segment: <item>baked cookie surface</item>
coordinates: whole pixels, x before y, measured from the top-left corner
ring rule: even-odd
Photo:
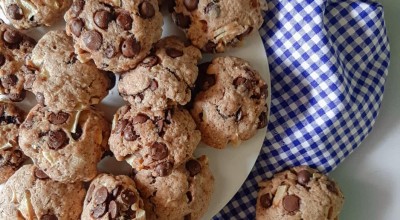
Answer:
[[[67,34],[73,37],[75,41],[75,51],[78,55],[78,59],[83,62],[87,62],[92,59],[99,69],[120,73],[134,68],[150,51],[152,45],[160,39],[162,31],[163,20],[159,9],[157,0],[142,0],[138,1],[124,0],[111,1],[109,0],[75,0],[73,4],[65,16],[67,24],[66,28]]]

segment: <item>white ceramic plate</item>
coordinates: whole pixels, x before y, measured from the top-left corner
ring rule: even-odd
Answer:
[[[218,150],[210,148],[201,144],[194,154],[197,156],[205,154],[209,157],[210,166],[215,178],[215,188],[209,208],[203,219],[210,219],[224,207],[235,194],[246,179],[252,168],[259,154],[265,136],[266,128],[258,131],[256,135],[251,140],[244,142],[238,146],[233,146],[223,150]],[[230,50],[223,54],[218,54],[217,56],[231,55],[239,57],[249,61],[255,69],[259,71],[263,78],[270,85],[270,77],[267,59],[261,37],[257,31],[247,38],[245,42],[241,47]],[[107,118],[111,120],[113,115],[118,108],[126,104],[118,94],[117,88],[114,87],[100,105],[99,108],[106,113]],[[117,174],[125,174],[129,173],[129,166],[123,162],[118,162],[111,158],[107,158],[98,165],[100,171],[105,171]],[[183,34],[173,23],[168,13],[165,13],[164,19],[163,36],[176,35],[183,36]],[[51,28],[38,28],[25,32],[37,40],[48,31],[53,29],[64,29],[65,22],[61,20]],[[34,95],[29,93],[24,101],[16,105],[28,112],[36,103]],[[211,60],[214,56],[204,56],[203,62]],[[7,20],[0,11],[0,18],[7,22]],[[268,106],[270,106],[270,97],[268,97]],[[272,94],[269,86],[268,94]]]

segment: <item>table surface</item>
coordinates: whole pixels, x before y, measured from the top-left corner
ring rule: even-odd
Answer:
[[[340,185],[346,197],[344,208],[340,219],[363,220],[390,220],[399,219],[400,213],[400,102],[400,26],[400,5],[398,0],[380,0],[384,7],[385,18],[391,49],[391,63],[387,80],[384,98],[381,110],[373,130],[360,147],[335,170],[330,174]]]

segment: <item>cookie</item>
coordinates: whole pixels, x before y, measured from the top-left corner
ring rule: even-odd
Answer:
[[[70,6],[73,0],[44,0],[2,0],[0,3],[3,11],[8,20],[13,24],[13,26],[19,29],[28,29],[33,27],[42,26],[49,26],[59,19]]]
[[[67,184],[54,181],[48,178],[43,172],[33,165],[25,165],[18,170],[8,181],[0,192],[0,219],[5,220],[28,219],[52,220],[56,219],[61,220],[65,220],[78,219],[82,211],[83,202],[85,194],[85,190],[82,183]]]
[[[25,35],[6,24],[0,19],[0,95],[2,99],[18,102],[22,101],[25,97],[26,92],[24,88],[25,80],[25,76],[33,74],[33,71],[28,68],[25,64],[25,58],[30,55],[36,43],[35,40]]]
[[[40,104],[47,106],[52,110],[57,111],[61,110],[66,111],[73,111],[87,108],[88,106],[98,104],[107,95],[109,90],[114,86],[115,80],[115,75],[111,73],[105,72],[97,69],[93,63],[82,63],[77,60],[74,51],[72,38],[68,37],[64,31],[52,31],[44,35],[32,52],[32,56],[29,65],[36,69],[34,78],[32,84],[32,90]]]
[[[15,106],[9,103],[4,102],[0,102],[0,184],[6,182],[9,177],[14,174],[17,169],[24,163],[27,158],[20,149],[18,142],[18,130],[20,125],[23,121],[24,117],[24,112]]]
[[[285,219],[296,220],[309,220],[320,219],[333,220],[337,219],[344,203],[344,197],[337,184],[326,176],[313,169],[306,166],[300,166],[282,172],[277,174],[270,180],[260,183],[260,190],[258,194],[256,210],[256,220],[262,220],[266,219],[271,220]]]
[[[229,141],[237,145],[242,141],[250,139],[256,133],[257,129],[266,127],[268,119],[268,110],[267,106],[268,86],[255,69],[251,67],[249,63],[242,59],[234,57],[218,57],[213,60],[211,64],[207,63],[202,65],[197,84],[199,91],[194,100],[191,113],[199,128],[202,134],[202,141],[208,145],[215,148],[225,148]]]
[[[99,174],[91,183],[84,202],[83,212],[81,216],[81,220],[106,220],[110,219],[121,220],[145,220],[146,218],[143,201],[140,197],[135,185],[135,183],[130,177],[122,175],[116,176],[109,174]]]
[[[113,123],[113,127],[109,141],[110,148],[118,161],[126,160],[131,166],[137,170],[150,170],[154,176],[166,176],[170,174],[174,168],[185,162],[192,155],[200,140],[200,132],[196,129],[196,125],[187,110],[176,108],[169,109],[162,111],[137,110],[128,106],[124,106],[118,110],[114,117]]]
[[[200,48],[205,52],[209,53],[220,52],[224,52],[226,47],[238,45],[238,42],[242,41],[246,36],[260,28],[263,22],[262,9],[265,4],[257,0],[223,0],[219,1],[213,0],[175,0],[176,4],[174,8],[173,19],[176,25],[183,29],[188,37],[194,45]]]
[[[73,37],[75,41],[75,50],[78,55],[78,59],[82,62],[86,62],[93,59],[99,69],[120,73],[132,69],[144,58],[149,54],[152,44],[158,41],[161,37],[163,21],[161,12],[160,14],[157,0],[136,0],[138,1],[124,0],[113,1],[107,0],[75,0],[73,4],[65,16],[67,24],[66,28],[67,34]]]
[[[31,158],[35,164],[54,180],[64,182],[89,181],[95,177],[97,173],[97,164],[101,159],[103,154],[108,148],[107,143],[110,131],[109,124],[101,114],[93,109],[87,109],[79,111],[70,112],[64,111],[50,111],[48,108],[37,105],[31,110],[26,119],[20,127],[19,136],[19,141],[21,148],[25,154]]]
[[[208,166],[208,160],[206,156],[202,156],[197,159],[190,159],[189,161],[172,171],[171,175],[164,177],[154,177],[150,171],[140,171],[135,174],[134,179],[144,202],[146,214],[148,220],[159,219],[169,220],[184,219],[189,219],[194,220],[199,219],[203,216],[207,209],[213,192],[214,184],[214,178]]]
[[[152,54],[144,59],[136,68],[122,75],[118,84],[118,88],[121,96],[133,106],[136,108],[150,108],[154,110],[160,110],[172,105],[184,105],[190,101],[191,97],[191,91],[197,78],[198,74],[197,62],[201,59],[201,54],[199,50],[193,46],[185,46],[183,42],[176,37],[167,37],[157,43]]]

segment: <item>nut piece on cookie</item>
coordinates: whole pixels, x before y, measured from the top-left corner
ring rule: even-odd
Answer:
[[[78,111],[52,111],[45,107],[38,105],[31,110],[23,124],[20,126],[19,137],[19,141],[21,148],[26,155],[30,157],[37,166],[50,177],[56,181],[65,182],[89,181],[97,175],[97,164],[101,159],[103,154],[108,148],[107,142],[110,134],[110,126],[101,113],[97,112],[93,109],[86,109]]]
[[[227,46],[235,46],[253,31],[257,31],[261,26],[263,22],[262,12],[264,4],[257,0],[231,0],[227,1],[205,0],[175,0],[176,4],[174,8],[173,19],[176,25],[185,31],[186,35],[191,41],[196,46],[206,53],[224,52]]]
[[[214,178],[209,168],[207,156],[202,156],[197,159],[193,158],[172,171],[170,175],[166,177],[153,177],[150,171],[140,171],[135,174],[134,179],[144,202],[146,213],[147,220],[163,219],[167,220],[186,219],[196,220],[201,219],[208,207],[214,188]]]
[[[201,135],[197,129],[195,123],[187,110],[176,108],[168,109],[161,111],[138,110],[128,106],[124,106],[118,110],[114,117],[113,123],[113,127],[109,141],[110,148],[118,161],[126,160],[135,170],[151,170],[153,176],[166,176],[170,174],[174,168],[179,166],[186,161],[192,154],[200,141]]]
[[[268,120],[268,109],[267,104],[268,90],[268,86],[257,71],[246,61],[242,59],[234,57],[217,57],[210,63],[201,64],[196,88],[196,96],[192,104],[191,113],[198,126],[202,134],[202,141],[209,146],[220,149],[225,148],[228,143],[238,144],[242,141],[247,140],[254,136],[257,130],[266,127]]]
[[[93,63],[82,63],[78,61],[74,52],[72,38],[68,37],[64,31],[50,31],[40,40],[34,49],[31,57],[28,62],[30,66],[36,69],[32,84],[32,90],[36,97],[39,104],[44,105],[54,111],[72,111],[84,109],[92,105],[98,104],[108,93],[109,89],[113,88],[115,81],[115,74],[99,70]]]
[[[256,220],[278,220],[282,219],[305,220],[323,219],[330,220],[337,220],[344,202],[344,197],[337,184],[326,176],[313,169],[306,166],[298,166],[274,175],[272,179],[259,184],[260,190],[258,194],[256,210]]]
[[[78,59],[83,63],[93,60],[98,68],[118,73],[122,73],[133,68],[148,55],[151,49],[152,45],[161,38],[163,21],[159,8],[157,0],[90,0],[75,0],[71,7],[64,16],[67,23],[66,30],[68,35],[74,37],[75,47],[75,51],[78,55]]]
[[[116,176],[109,174],[100,174],[91,182],[84,203],[83,212],[81,216],[81,220],[104,220],[108,219],[129,220],[146,220],[146,215],[143,202],[136,188],[135,183],[130,177],[122,175]]]
[[[19,29],[27,29],[39,26],[50,26],[59,19],[70,6],[73,0],[2,0],[0,4],[4,13],[7,18],[13,25],[15,27]]]
[[[122,75],[118,85],[119,92],[123,98],[136,108],[150,108],[153,110],[160,110],[172,105],[185,105],[191,100],[191,92],[198,75],[198,62],[201,58],[201,53],[197,48],[191,45],[187,46],[175,36],[164,38],[157,43],[154,48],[152,53],[148,56],[134,69]]]
[[[82,210],[83,202],[86,190],[84,188],[82,183],[78,183],[70,184],[62,183],[52,180],[46,175],[40,169],[33,165],[26,165],[22,167],[9,179],[0,192],[0,219],[5,220],[28,219],[48,220],[52,219],[64,220],[79,219]]]
[[[0,99],[6,99],[15,102],[19,102],[25,99],[26,91],[24,90],[29,88],[24,88],[24,84],[26,85],[31,75],[32,77],[34,72],[25,65],[25,59],[30,56],[36,42],[35,40],[25,35],[6,24],[0,19]]]
[[[24,112],[12,104],[4,102],[0,102],[0,184],[4,183],[11,176],[20,168],[27,158],[23,153],[20,148],[18,142],[18,130],[20,125],[23,121],[24,117]]]

